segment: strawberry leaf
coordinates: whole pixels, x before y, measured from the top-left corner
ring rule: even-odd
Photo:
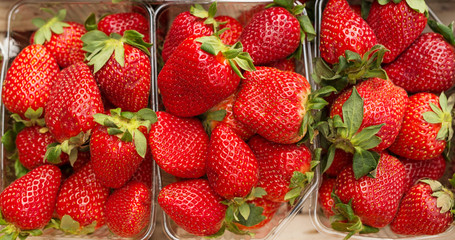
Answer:
[[[61,145],[58,143],[52,143],[48,145],[47,148],[45,155],[45,159],[51,163],[52,163],[56,164],[61,162],[60,157],[60,156],[62,152]]]
[[[208,18],[209,16],[209,12],[203,8],[200,4],[194,4],[194,5],[190,7],[190,13],[194,16],[195,16],[199,18]]]
[[[428,24],[433,31],[440,34],[444,37],[447,42],[453,46],[455,46],[455,41],[454,30],[453,26],[454,22],[451,23],[447,26],[443,24],[430,19],[428,20]]]
[[[367,150],[375,147],[381,143],[382,139],[376,136],[375,136],[385,124],[383,122],[383,124],[371,126],[365,128],[361,131],[355,134],[351,140],[351,142],[353,145],[361,147],[363,149]]]
[[[87,31],[96,30],[97,30],[98,26],[97,25],[96,17],[94,13],[91,13],[87,19],[85,20],[84,25],[84,26]]]
[[[152,124],[156,122],[157,122],[157,117],[156,112],[151,109],[147,108],[146,108],[139,110],[137,113],[138,119],[141,120],[149,121]]]
[[[246,204],[242,204],[239,206],[239,210],[240,216],[241,216],[245,219],[249,219],[248,218],[250,214],[250,207],[249,205],[245,203]]]
[[[134,142],[135,148],[138,154],[143,158],[145,157],[147,150],[147,142],[146,138],[142,132],[137,129],[133,131]]]
[[[15,172],[16,179],[17,178],[19,178],[23,176],[29,172],[29,170],[23,166],[23,164],[18,160],[20,159],[16,159],[14,166]]]
[[[69,27],[70,25],[63,21],[66,16],[66,9],[62,9],[55,13],[49,9],[44,8],[40,9],[54,16],[47,21],[37,18],[33,19],[32,22],[35,26],[39,28],[35,33],[34,38],[34,44],[43,44],[51,39],[53,33],[56,34],[63,34],[63,27]]]
[[[406,0],[406,2],[410,8],[420,13],[424,13],[427,14],[428,12],[428,7],[424,0]]]
[[[235,222],[237,222],[245,226],[250,227],[258,224],[264,220],[265,220],[265,216],[263,215],[262,214],[264,209],[253,204],[247,204],[245,203],[249,210],[248,213],[248,217],[244,217],[244,215],[240,213],[239,220]]]
[[[372,151],[368,151],[359,147],[355,147],[355,152],[353,158],[353,170],[355,178],[358,179],[370,173],[376,169],[379,162],[380,156],[380,154],[376,152]],[[374,173],[372,177],[376,177]]]
[[[342,106],[342,110],[344,122],[346,124],[347,128],[347,137],[350,138],[358,131],[360,127],[363,120],[363,115],[364,111],[363,100],[357,91],[355,87],[354,86],[351,95]]]

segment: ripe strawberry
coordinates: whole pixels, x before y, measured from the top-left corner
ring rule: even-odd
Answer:
[[[144,183],[149,189],[153,189],[153,171],[154,169],[153,162],[154,164],[152,155],[150,151],[148,151],[144,159],[134,174],[131,179],[131,181],[136,181]]]
[[[246,226],[239,223],[236,223],[237,227],[241,230],[246,231],[258,229],[262,228],[272,220],[275,214],[279,209],[282,204],[281,202],[276,202],[270,201],[264,198],[254,198],[256,199],[247,202],[247,203],[255,205],[257,207],[262,208],[262,212],[261,215],[263,216],[263,220],[259,223],[251,226]]]
[[[102,31],[108,36],[112,33],[116,33],[122,35],[125,31],[130,30],[134,30],[145,36],[144,37],[144,42],[150,42],[150,31],[149,22],[142,14],[134,12],[125,12],[123,13],[116,13],[107,15],[100,19],[97,25],[98,30]]]
[[[140,233],[143,229],[149,225],[152,200],[151,191],[144,183],[133,181],[131,181],[123,187],[114,191],[109,197],[106,203],[106,222],[110,231],[122,237],[132,237]]]
[[[8,70],[2,88],[2,101],[8,111],[18,114],[23,118],[25,118],[25,112],[30,108],[36,111],[39,107],[44,108],[44,106],[49,97],[50,90],[56,78],[57,73],[60,71],[57,63],[55,59],[47,49],[42,45],[30,45],[23,49],[13,61],[11,66]]]
[[[152,125],[149,134],[149,142],[150,148],[156,163],[166,172],[180,178],[198,178],[204,176],[206,172],[206,163],[209,140],[208,136],[199,120],[195,118],[182,118],[174,116],[166,112],[161,111],[157,112],[158,121]]]
[[[318,194],[318,203],[322,210],[324,215],[329,218],[335,214],[332,209],[333,208],[335,204],[334,200],[331,195],[335,188],[336,180],[337,179],[331,178],[323,178],[321,186],[319,187]]]
[[[350,6],[351,8],[354,12],[355,13],[360,16],[362,16],[361,11],[361,5],[359,4],[351,4]]]
[[[236,197],[246,197],[256,185],[258,180],[258,163],[250,147],[226,124],[220,123],[214,130],[211,135],[206,166],[208,181],[216,193],[226,199],[232,199]]]
[[[343,169],[349,166],[352,166],[353,156],[353,154],[351,153],[346,152],[340,149],[336,149],[334,155],[333,161],[330,165],[330,167],[326,169],[324,173],[331,177],[337,177]]]
[[[320,35],[320,48],[321,56],[328,64],[334,64],[338,62],[340,56],[344,56],[347,49],[362,55],[372,48],[377,42],[376,38],[373,31],[366,21],[364,20],[352,10],[346,0],[329,0],[324,10],[322,15]]]
[[[284,72],[277,69],[265,67],[257,67],[257,70],[253,72],[247,72],[245,75],[246,79],[243,81],[234,106],[234,116],[241,122],[254,131],[268,140],[280,143],[287,144],[298,142],[307,131],[302,126],[305,114],[310,110],[306,107],[310,101],[308,96],[311,90],[310,85],[305,77],[296,73],[290,72]]]
[[[110,192],[109,188],[103,186],[96,178],[92,163],[88,163],[81,169],[73,174],[62,184],[57,200],[56,209],[59,219],[61,219],[60,229],[66,232],[74,234],[82,231],[91,232],[104,225],[106,221],[105,216],[105,205]],[[75,226],[67,224],[75,220],[78,224],[74,228],[67,228],[64,226]]]
[[[281,202],[286,202],[299,196],[306,184],[311,181],[311,179],[305,178],[301,179],[299,189],[290,184],[298,181],[296,178],[295,171],[303,174],[301,175],[310,173],[312,156],[310,149],[304,144],[297,145],[293,144],[282,144],[271,142],[258,135],[254,135],[249,141],[248,144],[257,160],[259,168],[259,178],[257,186],[262,188],[268,193],[262,197],[270,201]],[[292,190],[297,191],[297,194],[290,199],[287,194]]]
[[[217,22],[224,23],[219,25],[219,29],[221,30],[223,29],[227,29],[219,35],[220,38],[224,44],[229,45],[234,45],[238,40],[243,30],[243,26],[234,18],[229,16],[218,16],[214,18]]]
[[[201,236],[208,236],[217,233],[222,227],[227,206],[221,203],[223,199],[218,195],[214,191],[209,185],[208,181],[204,179],[195,179],[172,183],[162,188],[158,196],[158,203],[165,213],[179,226],[189,233]]]
[[[94,76],[103,94],[111,103],[125,111],[136,112],[143,108],[147,107],[150,93],[151,79],[151,67],[148,48],[152,45],[142,41],[142,35],[135,31],[131,30],[124,31],[123,36],[115,33],[109,37],[101,31],[93,30],[83,36],[84,48],[89,54],[87,58],[89,61],[88,65],[94,65]]]
[[[409,97],[409,102],[405,114],[401,129],[394,143],[390,146],[389,150],[398,155],[406,158],[418,160],[427,160],[441,155],[446,146],[446,139],[451,139],[453,132],[451,125],[452,121],[451,113],[453,106],[448,106],[448,101],[444,94],[439,97],[431,93],[418,93]]]
[[[22,177],[16,180],[2,191],[0,195],[0,207],[3,219],[12,225],[5,227],[5,236],[11,234],[16,238],[19,231],[24,231],[28,230],[41,229],[50,221],[55,208],[55,204],[61,180],[61,172],[59,168],[53,165],[44,165],[34,169]],[[11,231],[8,234],[7,228]]]
[[[398,234],[413,235],[435,235],[445,231],[453,224],[453,214],[450,210],[454,204],[453,193],[444,187],[439,182],[432,180],[421,180],[408,191],[401,202],[400,207],[396,216],[390,226],[392,231]]]
[[[403,193],[405,174],[405,170],[403,164],[396,158],[384,152],[381,155],[374,178],[370,176],[364,176],[359,179],[355,178],[352,167],[345,168],[336,179],[335,193],[343,203],[347,203],[351,201],[353,211],[361,220],[362,224],[378,228],[384,227],[392,221],[398,209],[399,203]]]
[[[168,60],[161,71],[158,76],[157,82],[166,111],[177,116],[184,117],[196,116],[205,112],[227,97],[233,94],[240,82],[240,70],[236,68],[234,62],[239,61],[243,62],[240,66],[244,67],[248,70],[253,70],[254,68],[246,53],[242,52],[242,48],[241,44],[236,44],[229,48],[223,44],[216,36],[206,37],[201,37],[196,35],[186,39],[175,49],[174,53]],[[224,55],[227,51],[239,53],[237,54]]]
[[[404,188],[406,193],[419,179],[426,178],[436,180],[440,179],[443,175],[445,171],[446,167],[446,163],[444,157],[440,155],[440,156],[427,160],[418,160],[404,159],[400,159],[404,166],[406,171],[405,184]]]
[[[390,51],[385,54],[383,62],[386,63],[390,63],[408,47],[423,31],[427,23],[428,8],[424,1],[416,8],[416,4],[412,5],[413,0],[389,1],[377,1],[377,0],[372,3],[367,19],[367,23],[369,24],[375,35],[378,43],[383,45]]]
[[[439,93],[447,90],[455,84],[455,40],[453,40],[452,25],[446,26],[439,24],[432,27],[436,32],[434,33],[424,33],[417,38],[408,49],[403,52],[395,61],[384,67],[392,81],[397,85],[402,87],[409,92],[430,92]],[[448,37],[444,38],[442,34],[449,34],[446,36],[452,36],[452,38]],[[430,26],[437,23],[429,21]]]
[[[282,71],[287,71],[296,72],[296,66],[295,59],[289,58],[291,59],[284,59],[272,62],[266,65],[269,67],[277,68],[278,69]]]
[[[33,20],[33,22],[39,29],[32,36],[31,42],[34,44],[43,44],[52,54],[61,68],[65,68],[76,63],[84,60],[85,56],[85,52],[82,48],[83,44],[80,37],[85,34],[87,31],[82,24],[75,22],[63,22],[66,16],[66,9],[62,9],[55,13],[49,9],[42,9],[54,16],[46,21],[38,18]]]
[[[147,137],[146,137],[152,123],[156,122],[156,115],[151,109],[143,109],[136,113],[128,112],[121,112],[121,109],[114,109],[110,111],[110,115],[100,114],[95,114],[94,119],[99,125],[95,126],[92,132],[90,143],[90,148],[91,160],[96,177],[104,187],[119,188],[129,181],[145,158],[148,146]]]
[[[238,91],[236,92],[220,102],[204,114],[205,118],[203,123],[205,128],[208,133],[211,133],[216,126],[221,122],[228,124],[243,140],[247,140],[254,135],[254,131],[246,126],[235,118],[233,111],[233,107],[237,97]]]
[[[56,146],[48,149],[48,159],[57,158],[60,154],[60,150],[70,155],[70,162],[74,162],[78,154],[74,154],[77,146],[82,145],[88,137],[90,131],[95,125],[92,114],[104,112],[100,92],[89,68],[85,63],[79,62],[61,71],[56,78],[56,82],[52,88],[49,98],[45,106],[45,122],[49,131],[58,142],[63,144],[66,147]],[[50,154],[55,151],[56,154]]]

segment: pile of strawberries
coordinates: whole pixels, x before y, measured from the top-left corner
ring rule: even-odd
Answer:
[[[123,237],[139,236],[151,223],[153,162],[147,142],[150,125],[156,121],[156,114],[148,108],[151,80],[151,67],[149,51],[151,44],[144,42],[143,38],[149,38],[150,32],[148,19],[139,13],[129,12],[109,14],[98,21],[92,15],[85,24],[65,21],[66,9],[54,13],[49,9],[42,10],[52,15],[49,19],[33,19],[38,30],[31,35],[30,44],[15,57],[7,71],[2,88],[2,103],[8,112],[8,131],[2,136],[2,142],[9,159],[8,167],[14,166],[16,179],[0,193],[1,224],[6,226],[1,230],[2,237],[13,239],[42,234],[43,229],[54,228],[67,234],[89,234],[106,225],[113,234]]]
[[[423,1],[404,0],[400,1],[385,1],[375,0],[371,3],[365,2],[362,7],[349,4],[346,0],[327,0],[322,15],[320,34],[320,58],[316,59],[314,77],[321,86],[332,86],[337,90],[326,100],[330,103],[315,127],[321,137],[321,144],[324,148],[322,164],[324,170],[323,181],[318,194],[319,205],[324,215],[330,218],[332,229],[348,232],[346,239],[357,233],[374,233],[387,226],[398,235],[434,235],[442,233],[450,227],[454,219],[454,194],[455,180],[441,179],[446,169],[446,162],[453,159],[450,147],[453,134],[452,125],[454,97],[447,97],[455,83],[455,46],[453,25],[445,26],[428,19],[428,8]],[[423,32],[427,24],[434,32]]]

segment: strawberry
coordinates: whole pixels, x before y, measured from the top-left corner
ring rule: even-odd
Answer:
[[[275,202],[267,200],[264,198],[256,198],[253,200],[247,202],[250,204],[252,204],[257,207],[262,208],[262,212],[261,215],[263,216],[263,220],[261,221],[257,224],[250,226],[246,226],[239,223],[236,223],[237,227],[241,230],[246,231],[258,229],[262,228],[272,220],[275,214],[279,209],[282,204],[281,202]]]
[[[332,211],[333,206],[334,208],[335,202],[331,195],[335,188],[336,180],[335,178],[323,178],[321,185],[319,188],[318,193],[318,204],[320,205],[324,215],[328,218],[336,214]]]
[[[236,197],[242,198],[247,196],[256,185],[258,181],[258,164],[257,160],[249,146],[226,124],[221,123],[213,130],[210,140],[206,165],[207,175],[210,185],[216,193],[226,199],[232,199]]]
[[[110,231],[122,237],[131,237],[140,233],[145,227],[149,225],[150,221],[152,198],[150,189],[143,183],[134,181],[131,181],[123,187],[114,191],[109,197],[106,203],[106,222]]]
[[[87,55],[88,65],[94,65],[94,76],[104,96],[114,105],[126,111],[136,112],[143,108],[147,107],[150,93],[151,79],[151,66],[149,56],[150,54],[148,48],[152,45],[141,40],[144,36],[133,30],[128,30],[123,32],[123,36],[114,33],[109,37],[104,33],[98,30],[93,30],[84,35],[81,39],[84,43],[84,49],[90,55]]]
[[[381,1],[375,0],[372,4],[367,19],[367,23],[369,24],[375,35],[378,43],[383,45],[390,51],[385,54],[383,62],[386,63],[390,63],[408,47],[423,31],[427,23],[428,8],[423,0],[421,4],[417,4],[412,0],[390,1]]]
[[[39,28],[32,36],[31,42],[35,44],[43,44],[52,54],[61,68],[65,68],[76,63],[84,60],[85,51],[82,50],[83,42],[82,44],[81,38],[87,31],[82,24],[75,22],[67,21],[69,22],[63,22],[66,16],[66,9],[62,9],[55,13],[49,9],[44,9],[42,10],[54,16],[46,21],[39,18],[32,19],[35,26]]]
[[[219,36],[223,43],[227,45],[234,45],[238,40],[243,30],[243,26],[234,18],[229,16],[224,15],[222,16],[218,16],[214,18],[217,22],[220,22],[219,29],[224,31],[219,34]]]
[[[19,132],[16,138],[16,144],[17,148],[18,158],[22,165],[29,170],[31,170],[39,166],[46,164],[45,160],[45,156],[47,149],[48,145],[55,142],[55,140],[51,134],[46,129],[39,126],[31,126],[33,127],[28,127]]]
[[[186,231],[192,234],[200,236],[208,236],[217,233],[223,225],[227,206],[221,203],[222,198],[214,192],[206,179],[194,179],[172,183],[162,188],[158,196],[158,203],[165,213],[178,225]]]
[[[16,180],[3,190],[0,196],[0,207],[2,215],[2,225],[5,225],[5,221],[10,224],[1,231],[5,236],[10,235],[11,239],[15,239],[19,234],[22,238],[28,235],[39,235],[38,231],[26,231],[29,230],[41,229],[50,221],[55,208],[55,204],[61,180],[61,172],[59,168],[53,165],[44,165],[34,169],[22,177]]]
[[[2,101],[8,111],[18,114],[23,118],[25,118],[25,113],[29,108],[36,110],[41,107],[43,109],[49,97],[51,88],[56,79],[56,75],[60,72],[59,67],[56,61],[47,48],[42,45],[34,44],[36,45],[29,45],[22,50],[13,61],[11,66],[6,73],[6,75],[2,89]]]
[[[144,159],[134,174],[131,179],[131,181],[136,181],[144,183],[149,189],[153,189],[153,176],[154,174],[153,159],[152,155],[150,151],[148,151]]]
[[[401,129],[394,143],[390,146],[389,150],[398,155],[406,158],[418,160],[426,160],[434,158],[442,154],[447,144],[446,139],[451,139],[453,132],[451,125],[452,121],[451,113],[453,106],[453,100],[447,100],[446,96],[442,93],[439,97],[431,93],[418,93],[409,97],[409,102],[405,114]]]
[[[455,41],[453,37],[453,29],[452,24],[448,27],[441,24],[437,24],[433,21],[428,21],[429,25],[434,29],[435,33],[425,33],[421,35],[413,42],[411,46],[402,53],[395,61],[384,67],[392,81],[397,85],[402,87],[409,92],[415,93],[429,91],[427,92],[439,93],[450,89],[455,83]]]
[[[116,33],[122,35],[123,35],[125,31],[130,30],[134,30],[145,36],[144,37],[144,42],[150,42],[150,31],[149,22],[142,14],[134,12],[125,12],[123,13],[118,13],[110,14],[101,18],[97,24],[97,28],[108,36],[112,33]]]
[[[60,229],[68,233],[76,234],[77,233],[89,233],[104,225],[106,221],[105,216],[105,205],[110,192],[109,188],[103,186],[96,178],[92,163],[88,163],[81,169],[70,176],[62,185],[57,199],[56,210],[58,216],[61,221],[60,225]],[[76,222],[73,224],[68,224]]]
[[[348,50],[362,55],[372,48],[377,42],[376,37],[373,31],[366,21],[363,19],[353,11],[346,0],[329,0],[324,10],[322,15],[320,35],[320,48],[321,56],[327,63],[332,64],[338,62],[339,57],[345,55],[345,51]]]
[[[45,106],[45,122],[47,127],[52,135],[61,145],[48,148],[47,156],[47,160],[56,159],[62,151],[70,155],[70,162],[74,163],[77,156],[76,152],[78,146],[82,145],[87,139],[90,131],[95,125],[92,114],[104,112],[100,92],[89,68],[85,63],[79,62],[61,71],[56,78],[56,83],[52,88],[49,98]]]
[[[361,5],[359,4],[350,4],[351,9],[355,12],[354,13],[358,14],[356,15],[362,16],[361,11]]]
[[[95,126],[91,135],[90,146],[91,161],[93,165],[93,170],[97,178],[103,186],[114,188],[119,188],[129,181],[144,159],[147,152],[148,144],[146,137],[152,123],[156,122],[156,115],[151,109],[143,109],[136,113],[124,111],[123,113],[119,107],[110,111],[110,115],[102,114],[96,114],[93,116],[95,120],[99,125]]]
[[[364,176],[356,180],[352,167],[345,168],[336,179],[335,191],[336,195],[342,203],[350,205],[354,213],[361,220],[360,225],[367,225],[376,228],[382,228],[392,221],[398,209],[400,200],[403,194],[404,181],[406,172],[403,165],[398,159],[384,152],[380,156],[379,163],[373,177],[369,176]],[[335,199],[335,206],[334,213],[343,212],[344,208],[339,205],[339,201]],[[337,226],[331,225],[337,230],[342,230],[346,231],[348,229],[336,229]],[[335,219],[342,220],[342,218],[333,218]]]
[[[221,40],[215,36],[205,37],[195,36],[185,39],[175,50],[162,69],[158,76],[157,82],[166,111],[177,116],[184,117],[196,116],[205,112],[227,97],[233,94],[240,82],[241,75],[240,71],[236,66],[235,62],[241,63],[240,66],[245,68],[250,71],[254,69],[247,53],[242,52],[242,44],[236,44],[232,47],[228,47],[221,43]]]
[[[444,157],[440,155],[440,156],[427,160],[422,160],[400,159],[405,167],[406,173],[405,182],[405,186],[404,188],[406,193],[419,179],[426,178],[436,180],[440,179],[443,175],[445,171],[446,167],[446,163]]]
[[[293,144],[282,144],[271,142],[258,135],[256,135],[249,140],[248,144],[257,160],[259,168],[259,178],[257,186],[262,188],[268,193],[262,197],[270,201],[281,202],[285,202],[292,200],[299,196],[306,184],[311,181],[311,177],[307,174],[312,174],[311,169],[311,165],[312,155],[310,150],[306,145],[302,144],[297,145]],[[291,183],[295,183],[297,181],[297,176],[301,176],[300,186],[295,188]],[[296,193],[292,195],[287,195],[291,190]]]
[[[296,66],[295,59],[291,59],[284,59],[275,61],[268,64],[266,66],[276,68],[282,71],[287,71],[296,72]]]
[[[438,181],[428,180],[422,180],[416,184],[407,192],[402,201],[397,214],[390,226],[392,231],[398,234],[413,235],[435,235],[445,231],[453,224],[453,214],[450,210],[454,205],[454,197],[452,192],[444,187]]]
[[[182,118],[174,116],[166,112],[160,111],[157,113],[158,121],[152,125],[149,134],[149,143],[152,155],[158,165],[166,172],[175,176],[183,178],[199,178],[206,174],[206,163],[209,140],[208,136],[199,120],[195,118]]]
[[[220,102],[212,108],[207,111],[204,115],[204,119],[203,123],[206,131],[210,134],[217,125],[221,122],[228,124],[243,140],[247,140],[254,135],[254,131],[249,128],[245,125],[236,119],[233,112],[233,107],[237,97],[238,91],[236,92]]]
[[[345,168],[352,165],[353,155],[354,154],[350,153],[344,151],[340,149],[336,149],[334,154],[334,158],[333,161],[330,166],[324,173],[331,177],[335,177],[338,176],[341,171]]]

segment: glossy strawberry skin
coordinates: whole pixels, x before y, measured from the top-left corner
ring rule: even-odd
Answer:
[[[18,155],[19,160],[22,164],[25,167],[29,170],[33,169],[37,167],[45,164],[44,159],[45,154],[47,149],[47,145],[48,145],[56,141],[49,132],[42,133],[38,132],[41,127],[37,126],[28,127],[19,132],[16,138],[16,144]]]
[[[226,124],[219,124],[214,130],[211,135],[206,166],[207,168],[207,175],[210,185],[218,194],[226,199],[231,199],[235,197],[244,197],[248,195],[252,189],[257,184],[259,175],[258,168],[258,164],[257,160],[249,146]]]
[[[405,114],[401,129],[394,143],[390,146],[389,150],[398,155],[406,158],[420,160],[427,160],[436,157],[442,153],[446,146],[446,140],[436,140],[437,133],[441,127],[441,124],[431,124],[425,121],[422,114],[431,110],[430,103],[432,103],[439,107],[439,97],[430,93],[417,93],[417,94],[410,96],[408,105]]]
[[[439,156],[432,159],[426,160],[420,160],[400,159],[404,166],[406,171],[405,184],[404,188],[406,193],[420,178],[429,178],[435,180],[440,179],[443,175],[446,169],[446,164],[445,160],[443,156]]]
[[[272,62],[266,65],[269,67],[277,68],[278,69],[282,71],[285,71],[296,72],[296,66],[295,59],[291,59],[283,59]]]
[[[127,44],[124,44],[124,51],[125,63],[123,67],[115,60],[115,55],[113,54],[107,62],[94,76],[104,96],[114,105],[121,108],[124,111],[136,112],[143,108],[147,107],[150,93],[151,79],[151,67],[150,60],[146,53],[138,49]]]
[[[3,216],[6,221],[13,224],[22,230],[42,229],[50,220],[55,209],[55,205],[61,181],[61,172],[59,168],[53,165],[44,165],[34,169],[22,177],[16,180],[3,190],[0,196],[0,207]]]
[[[205,112],[227,97],[233,94],[240,82],[240,78],[232,69],[228,61],[221,56],[214,56],[200,49],[201,43],[195,41],[199,36],[193,36],[182,42],[168,60],[159,74],[157,81],[166,111],[177,116],[184,117],[196,116]]]
[[[359,132],[366,127],[386,123],[376,135],[382,139],[381,143],[372,150],[381,151],[387,148],[392,144],[399,133],[403,120],[408,101],[408,96],[404,89],[396,86],[390,81],[377,78],[373,78],[355,85],[357,90],[364,102],[364,114],[362,123],[359,129]],[[330,116],[340,115],[343,119],[342,106],[351,95],[353,89],[351,88],[344,91],[334,102],[331,107]]]
[[[105,126],[98,125],[93,128],[90,143],[90,148],[91,160],[94,172],[99,182],[104,186],[112,188],[120,188],[129,181],[144,159],[137,152],[134,143],[122,141],[117,135],[109,135]],[[146,132],[145,127],[143,127],[142,132]]]
[[[218,16],[214,19],[218,22],[227,22],[224,24],[220,24],[219,29],[227,28],[229,30],[227,30],[220,35],[220,38],[224,44],[229,45],[233,45],[236,43],[240,36],[243,30],[243,26],[234,18],[229,16],[222,15],[224,16]]]
[[[321,186],[319,187],[318,194],[318,203],[322,210],[324,215],[329,218],[330,217],[334,215],[334,213],[332,209],[335,204],[335,203],[331,195],[336,185],[336,179],[334,178],[323,178]]]
[[[143,35],[144,35],[144,42],[150,42],[150,32],[149,34],[150,29],[148,20],[142,15],[138,13],[132,12],[125,12],[123,13],[117,13],[108,15],[104,17],[99,21],[97,25],[99,30],[105,33],[109,36],[112,33],[117,33],[123,35],[124,31],[129,30],[135,30]]]
[[[255,198],[254,200],[248,201],[249,204],[253,204],[257,207],[259,207],[263,208],[263,210],[262,214],[265,218],[264,220],[257,224],[252,226],[245,226],[238,223],[235,223],[239,228],[240,229],[245,231],[259,229],[263,227],[270,222],[273,218],[275,214],[279,209],[282,204],[281,202],[276,202],[270,201],[264,198]]]
[[[245,52],[249,53],[255,65],[261,65],[285,58],[293,53],[298,47],[300,43],[300,25],[298,20],[288,11],[284,8],[280,7],[271,7],[260,12],[254,15],[250,21],[245,27],[239,39],[243,46]]]
[[[158,111],[157,113],[158,121],[152,125],[149,134],[149,144],[156,163],[166,172],[175,176],[183,178],[199,178],[206,174],[206,163],[209,140],[208,136],[199,120],[195,118],[180,118],[166,112]]]
[[[206,179],[193,179],[170,184],[164,187],[160,192],[158,196],[158,203],[166,214],[178,225],[191,234],[202,236],[208,236],[214,234],[219,231],[223,223],[227,206],[221,203],[223,199],[213,191]]]
[[[106,203],[106,222],[110,231],[122,237],[132,237],[140,233],[150,222],[150,217],[152,198],[150,189],[143,183],[135,181],[131,181],[123,187],[114,191],[109,197]]]
[[[100,182],[96,178],[92,164],[88,162],[83,168],[76,172],[67,179],[65,181],[62,185],[57,199],[56,210],[60,219],[65,215],[69,215],[75,221],[79,222],[80,226],[83,227],[91,224],[97,220],[96,229],[104,225],[106,221],[105,216],[105,205],[110,192],[109,188],[102,186]]]
[[[291,190],[289,187],[294,171],[298,171],[304,173],[310,171],[310,163],[312,159],[312,153],[306,145],[284,144],[274,143],[269,141],[258,135],[254,135],[248,143],[258,162],[259,170],[259,178],[257,186],[262,188],[268,193],[262,198],[277,202],[286,202],[285,197],[286,193]]]
[[[453,216],[450,211],[444,213],[440,213],[440,208],[437,207],[436,198],[432,196],[433,192],[428,184],[420,182],[415,185],[407,192],[402,201],[396,217],[391,224],[391,230],[397,234],[414,235],[434,235],[442,233],[448,229],[453,222]]]
[[[329,0],[323,12],[321,24],[320,45],[321,56],[327,63],[332,64],[337,63],[340,56],[344,56],[346,49],[362,55],[373,47],[377,42],[376,37],[373,31],[366,21],[364,20],[352,10],[346,0]]]
[[[19,114],[23,118],[25,118],[24,114],[28,108],[37,109],[44,106],[49,97],[51,88],[56,78],[57,74],[60,70],[56,61],[47,48],[42,45],[30,45],[23,49],[13,61],[11,66],[8,70],[2,88],[2,101],[8,111]]]
[[[427,18],[424,13],[420,13],[410,8],[406,1],[402,1],[398,3],[390,2],[385,5],[378,4],[378,1],[373,1],[368,16],[367,21],[376,36],[378,44],[382,44],[390,51],[385,53],[383,63],[390,63],[406,49],[423,31],[427,23]]]
[[[153,163],[153,159],[152,154],[148,151],[144,159],[136,171],[131,179],[131,181],[136,181],[144,183],[149,189],[153,189],[153,172],[154,168]]]
[[[298,134],[307,109],[305,109],[309,94],[311,90],[310,85],[305,77],[296,73],[288,72],[284,72],[277,69],[266,67],[257,67],[257,71],[244,73],[245,77],[240,88],[241,88],[233,108],[235,117],[241,122],[254,131],[268,140],[279,143],[288,144],[297,142],[304,137]]]
[[[400,200],[403,194],[405,171],[403,164],[396,158],[383,152],[381,155],[377,169],[376,178],[372,178],[367,175],[357,180],[355,179],[352,167],[345,168],[336,179],[335,193],[340,198],[343,203],[347,203],[352,199],[352,207],[356,215],[359,216],[363,224],[373,227],[381,228],[390,223],[398,210]]]
[[[100,92],[92,75],[89,68],[85,63],[79,62],[63,70],[58,74],[56,82],[51,91],[49,98],[45,106],[45,122],[50,132],[58,142],[62,142],[81,133],[92,129],[95,125],[92,115],[96,113],[104,113],[103,104],[101,98]]]
[[[441,34],[433,33],[424,33],[415,40],[410,47],[403,52],[395,61],[385,66],[384,68],[392,82],[399,86],[403,87],[407,91],[412,93],[421,92],[430,92],[439,93],[447,90],[455,84],[455,47],[446,42]]]

